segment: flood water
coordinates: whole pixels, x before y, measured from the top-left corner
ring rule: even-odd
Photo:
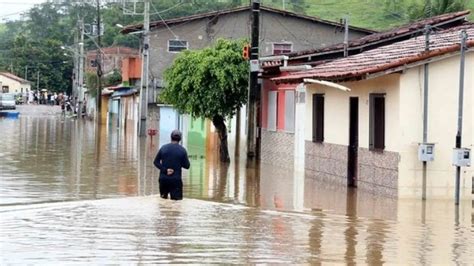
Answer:
[[[256,165],[243,159],[234,160],[228,165],[220,164],[212,152],[206,152],[204,156],[191,156],[191,169],[184,176],[184,200],[176,202],[158,198],[158,172],[153,166],[152,161],[159,145],[155,140],[138,138],[132,129],[120,130],[114,127],[98,126],[94,122],[61,118],[55,109],[40,107],[20,107],[21,115],[18,119],[0,118],[0,264],[31,264],[84,263],[103,264],[173,263],[227,263],[344,264],[472,264],[474,257],[474,218],[472,201],[463,201],[457,209],[452,201],[401,200],[384,198],[298,176],[287,170],[267,165]]]

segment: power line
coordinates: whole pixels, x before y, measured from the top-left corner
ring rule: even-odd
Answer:
[[[152,7],[155,11],[158,16],[159,16],[161,20],[167,28],[174,36],[176,39],[180,39],[179,38],[171,29],[161,15],[157,10],[153,3],[151,1],[150,3]]]

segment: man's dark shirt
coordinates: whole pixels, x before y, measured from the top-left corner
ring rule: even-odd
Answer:
[[[182,146],[177,143],[170,143],[161,147],[154,161],[154,165],[160,170],[160,179],[165,178],[177,178],[181,179],[182,168],[189,169],[190,164],[186,150]],[[173,169],[174,171],[173,175],[167,175],[167,169]]]

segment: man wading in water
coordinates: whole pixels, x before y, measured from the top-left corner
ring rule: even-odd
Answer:
[[[171,134],[171,143],[165,145],[161,147],[154,161],[154,165],[160,170],[159,185],[160,194],[162,198],[167,199],[169,193],[172,200],[182,200],[183,196],[182,195],[183,186],[182,179],[182,168],[189,169],[190,164],[186,150],[179,143],[181,140],[181,132],[178,130],[174,130]]]

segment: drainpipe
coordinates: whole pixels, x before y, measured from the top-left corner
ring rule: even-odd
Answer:
[[[423,108],[423,143],[427,143],[428,125],[428,93],[429,65],[427,62],[424,66],[424,85]],[[426,200],[426,193],[427,179],[426,175],[427,169],[427,162],[423,160],[422,177],[422,200]],[[425,29],[425,52],[429,51],[430,26],[426,24]]]

